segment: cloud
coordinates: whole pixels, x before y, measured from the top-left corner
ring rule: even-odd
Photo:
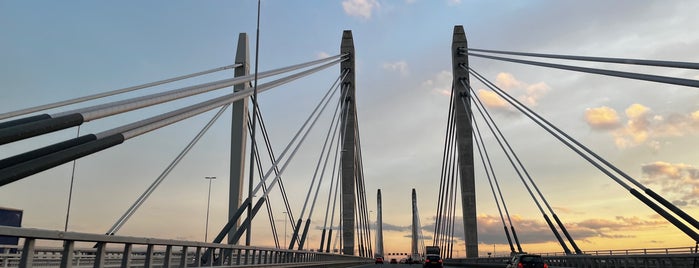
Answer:
[[[394,225],[389,223],[383,222],[382,225],[382,230],[385,231],[408,232],[411,230],[411,226],[404,226]]]
[[[434,75],[432,79],[429,79],[423,82],[422,85],[423,88],[428,88],[432,92],[442,95],[447,96],[451,96],[452,83],[453,77],[451,71],[444,70]]]
[[[504,90],[509,90],[520,87],[524,84],[523,83],[516,79],[513,75],[509,73],[504,73],[502,72],[497,74],[495,84],[500,88]]]
[[[680,163],[672,164],[674,163],[660,162],[645,164],[642,167],[642,182],[647,185],[660,186],[659,194],[670,200],[677,206],[695,206],[699,205],[699,172],[699,168],[691,165]]]
[[[447,4],[450,6],[454,6],[459,5],[462,3],[462,0],[447,0]]]
[[[543,98],[551,89],[545,82],[541,82],[530,84],[519,80],[509,73],[502,72],[497,74],[495,81],[495,84],[500,88],[506,91],[510,91],[512,95],[518,95],[517,99],[524,104],[528,106],[537,106],[539,99]]]
[[[606,106],[587,109],[585,113],[585,120],[591,128],[599,130],[610,130],[616,145],[619,148],[629,148],[641,145],[646,145],[657,150],[660,148],[662,139],[670,137],[678,137],[688,135],[699,131],[699,110],[686,115],[678,114],[672,114],[664,116],[653,114],[651,109],[638,103],[630,105],[625,111],[626,121],[623,125],[615,109]]]
[[[566,222],[565,225],[572,237],[578,241],[588,241],[592,238],[631,238],[635,236],[628,235],[629,231],[653,229],[662,226],[666,226],[667,222],[663,219],[650,215],[647,220],[637,217],[628,217],[618,216],[613,219],[588,219],[578,222]],[[512,215],[512,221],[520,241],[527,244],[552,242],[557,243],[555,236],[543,219],[530,219],[524,218],[518,215]],[[502,221],[499,216],[483,214],[477,216],[478,231],[479,239],[482,243],[491,244],[503,243],[507,241],[504,234]],[[459,242],[463,242],[463,225],[461,217],[455,218],[454,235]],[[434,229],[434,219],[431,224],[423,227],[423,231],[427,231],[431,233]]]
[[[494,92],[482,89],[481,88],[478,92],[478,96],[485,106],[496,109],[502,109],[506,110],[510,107],[511,107],[509,103],[507,102]]]
[[[341,3],[346,14],[353,17],[358,17],[362,19],[366,20],[370,19],[373,11],[380,9],[380,4],[375,0],[346,0]]]
[[[620,125],[620,120],[618,115],[616,111],[609,107],[604,106],[602,107],[594,108],[590,108],[586,109],[585,114],[585,120],[590,127],[594,129],[601,129],[605,130],[618,128]]]
[[[409,73],[408,66],[407,62],[406,62],[402,60],[401,61],[391,62],[387,62],[383,63],[383,69],[391,71],[396,71],[400,73],[402,75],[406,75]]]
[[[535,84],[527,86],[525,90],[526,94],[521,97],[523,99],[524,103],[530,106],[534,106],[538,105],[538,99],[542,98],[547,92],[551,90],[547,84],[543,82],[540,82]]]
[[[317,52],[316,54],[316,58],[320,59],[327,58],[331,56],[329,53],[322,51],[321,52]]]

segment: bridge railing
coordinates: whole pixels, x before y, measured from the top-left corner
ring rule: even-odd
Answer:
[[[371,260],[362,257],[307,251],[286,250],[273,248],[255,247],[176,240],[137,237],[117,236],[38,229],[0,226],[0,236],[18,237],[23,239],[22,247],[6,247],[0,254],[0,267],[149,267],[195,267],[202,266],[227,267],[274,266],[278,267],[309,266],[365,263]],[[37,244],[50,243],[62,243],[63,247],[37,247]],[[91,245],[86,248],[75,248],[76,242]],[[209,248],[212,256],[202,256]]]
[[[699,254],[695,247],[675,247],[673,248],[624,249],[604,250],[586,251],[582,254],[567,255],[563,252],[545,253],[532,253],[543,256],[547,263],[555,267],[605,268],[630,267],[676,268],[682,268],[699,267]],[[489,258],[475,258],[453,259],[446,260],[445,264],[452,265],[498,265],[503,267],[511,258],[507,256],[500,256]]]
[[[689,246],[687,247],[658,248],[623,249],[592,250],[587,251],[583,251],[583,254],[588,255],[610,256],[613,255],[636,255],[659,254],[688,254],[697,253],[697,248]],[[544,256],[564,256],[567,254],[564,252],[554,252],[550,253],[532,253]]]

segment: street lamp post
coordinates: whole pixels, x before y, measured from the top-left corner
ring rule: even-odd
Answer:
[[[287,241],[287,229],[288,217],[288,213],[284,211],[284,212],[281,213],[285,214],[285,218],[284,220],[285,224],[284,233],[284,247],[288,246],[286,245]]]
[[[208,196],[207,201],[206,221],[205,230],[205,237],[204,242],[207,242],[208,238],[208,232],[209,214],[210,202],[211,190],[211,186],[212,180],[216,179],[216,177],[214,176],[208,176],[204,178],[208,180],[209,180]]]

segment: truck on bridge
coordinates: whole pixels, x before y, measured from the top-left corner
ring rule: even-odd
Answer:
[[[440,255],[440,248],[437,246],[426,246],[425,253],[427,255]]]

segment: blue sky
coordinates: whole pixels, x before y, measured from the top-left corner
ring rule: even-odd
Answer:
[[[442,92],[451,85],[450,45],[453,25],[464,25],[471,47],[533,52],[671,60],[699,62],[695,49],[699,44],[699,19],[692,13],[699,8],[694,1],[655,2],[651,1],[520,1],[412,0],[282,1],[262,1],[259,68],[264,71],[338,53],[342,30],[352,29],[355,40],[357,72],[357,99],[370,210],[375,210],[374,193],[383,188],[386,225],[397,231],[386,232],[387,251],[403,251],[408,227],[410,188],[417,188],[423,224],[430,221],[434,209],[448,99]],[[196,1],[106,2],[0,1],[0,80],[2,84],[0,113],[143,83],[233,63],[238,33],[247,32],[254,43],[257,1]],[[698,160],[694,151],[699,130],[699,100],[695,89],[545,69],[471,58],[471,66],[515,95],[530,102],[532,108],[632,175],[697,216]],[[521,117],[491,98],[489,106],[545,192],[563,220],[568,222],[583,249],[617,248],[632,244],[642,247],[673,247],[693,244],[678,231],[667,226],[622,189]],[[69,230],[103,233],[209,119],[211,112],[126,142],[121,146],[77,161],[74,211]],[[217,176],[212,193],[211,231],[224,223],[227,209],[227,143],[230,116],[222,118],[127,225],[121,230],[122,234],[200,240],[203,236],[207,184],[203,176]],[[25,226],[62,230],[71,165],[64,165],[0,188],[0,206],[25,209]],[[262,95],[260,101],[276,151],[280,151],[339,72],[333,68]],[[540,228],[544,223],[517,181],[505,168],[502,177],[507,201],[530,251],[558,251],[552,236]],[[485,179],[477,180],[481,242],[505,251],[505,241]],[[81,133],[94,133],[223,93],[219,91],[89,123],[82,127]],[[293,193],[303,194],[320,145],[320,133],[313,137],[285,176]],[[75,128],[0,147],[0,158],[75,136]],[[699,79],[698,72],[582,63],[586,66],[611,68]],[[154,92],[230,77],[229,71],[146,90]],[[263,227],[257,229],[260,244],[270,241]]]

